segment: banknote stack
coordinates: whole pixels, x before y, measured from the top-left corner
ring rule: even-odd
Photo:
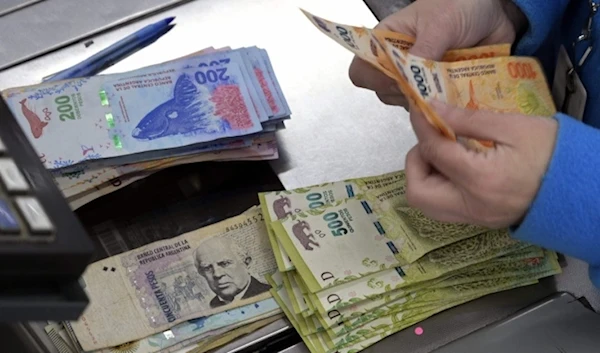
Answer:
[[[281,309],[271,295],[265,276],[277,270],[261,209],[255,206],[239,216],[169,239],[160,241],[95,262],[86,269],[81,282],[91,302],[77,322],[49,323],[46,331],[60,353],[90,352],[99,353],[129,352],[136,353],[206,352],[282,318]]]
[[[279,158],[274,133],[291,114],[266,50],[254,47],[236,49],[224,48],[219,49],[209,48],[182,58],[124,73],[94,76],[8,89],[1,93],[47,169],[52,170],[55,180],[73,209],[162,169],[177,165],[204,161],[265,160]]]
[[[312,353],[357,352],[392,334],[415,324],[439,312],[489,294],[537,283],[539,279],[561,272],[557,254],[513,239],[506,229],[492,230],[471,225],[440,223],[427,218],[419,211],[408,206],[405,198],[406,180],[404,171],[384,175],[341,181],[292,190],[262,193],[260,199],[279,270],[267,278],[272,287],[271,293]]]
[[[267,277],[272,287],[271,292],[312,353],[354,353],[372,345],[380,340],[442,311],[492,293],[537,283],[541,279],[561,272],[557,254],[513,239],[507,229],[494,230],[466,224],[441,223],[425,217],[419,210],[409,207],[405,197],[406,179],[403,170],[394,173],[323,184],[292,190],[262,193],[260,200],[279,271]],[[495,143],[457,136],[429,106],[430,99],[437,99],[460,107],[545,116],[552,116],[555,108],[540,66],[535,59],[510,56],[510,45],[498,45],[451,51],[439,62],[423,59],[408,53],[415,40],[402,34],[338,24],[304,12],[319,30],[395,80],[403,92],[424,114],[429,122],[447,137],[479,150],[493,147]]]

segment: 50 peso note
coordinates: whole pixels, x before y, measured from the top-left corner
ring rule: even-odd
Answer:
[[[184,322],[174,326],[168,330],[145,338],[137,341],[127,342],[132,347],[136,347],[136,353],[154,353],[173,346],[182,344],[184,342],[193,339],[200,339],[203,337],[209,337],[213,331],[225,328],[231,329],[236,326],[258,319],[266,315],[275,315],[280,312],[279,307],[273,298],[269,298],[255,303],[232,309],[206,317],[202,317]],[[110,353],[119,352],[119,346],[94,351],[93,353]]]
[[[91,303],[77,322],[72,322],[72,327],[81,345],[86,351],[108,347],[143,338],[165,330],[181,322],[222,312],[237,307],[257,302],[270,297],[264,275],[276,271],[276,265],[270,248],[262,215],[259,208],[254,208],[243,214],[204,228],[169,239],[160,241],[96,262],[88,267],[82,278],[82,283]],[[120,324],[115,330],[115,322]]]

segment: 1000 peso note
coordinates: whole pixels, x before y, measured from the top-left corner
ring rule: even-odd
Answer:
[[[184,321],[225,311],[240,306],[257,302],[271,296],[263,275],[274,272],[276,265],[269,244],[263,219],[260,209],[254,208],[241,215],[207,227],[170,239],[156,242],[134,250],[99,261],[89,266],[82,277],[84,288],[90,299],[90,304],[78,321],[71,324],[84,351],[113,346],[142,338],[167,329]],[[119,326],[115,330],[115,321]]]
[[[428,102],[435,99],[462,108],[547,117],[552,116],[556,111],[546,78],[538,61],[534,58],[520,57],[501,57],[453,62],[438,62],[418,57],[398,49],[386,42],[385,47],[398,73],[398,81],[404,93],[415,101],[430,123],[435,126],[447,137],[456,138],[454,133],[437,113],[428,106]],[[460,138],[469,146],[479,150],[494,146],[493,141],[480,141]]]
[[[407,51],[415,44],[415,39],[409,36],[400,33],[379,29],[373,29],[336,23],[312,14],[307,11],[302,10],[305,16],[323,33],[345,48],[372,65],[393,79],[397,79],[397,74],[384,49],[378,46],[378,42],[372,36],[376,34],[377,38],[383,43],[388,43],[398,49],[403,51]],[[453,50],[448,51],[444,56],[442,61],[454,61],[493,57],[510,55],[510,44],[498,44],[493,45]]]
[[[384,73],[397,81],[404,94],[422,110],[428,121],[447,137],[454,140],[458,137],[439,115],[428,106],[427,101],[435,97],[430,93],[436,93],[435,98],[457,106],[472,109],[483,109],[529,115],[549,116],[555,113],[555,109],[544,74],[537,60],[523,57],[510,57],[510,44],[504,44],[463,49],[450,51],[438,62],[410,55],[408,51],[414,43],[414,39],[403,34],[377,29],[370,29],[336,23],[303,11],[311,22],[323,33]],[[479,150],[493,146],[493,141],[480,141],[459,137],[468,146]]]

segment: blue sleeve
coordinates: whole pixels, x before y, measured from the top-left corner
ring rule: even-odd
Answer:
[[[526,216],[518,227],[511,229],[513,237],[531,243],[584,260],[590,265],[590,278],[596,287],[600,288],[600,131],[558,112],[555,116],[559,126],[552,158],[537,194]]]
[[[560,25],[563,15],[568,4],[569,0],[513,0],[513,2],[524,14],[528,20],[528,29],[518,41],[515,50],[515,55],[526,56],[531,56],[536,52],[551,33],[555,32]]]

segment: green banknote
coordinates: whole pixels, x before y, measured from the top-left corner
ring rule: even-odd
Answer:
[[[308,294],[316,309],[323,314],[334,309],[342,308],[390,291],[408,286],[417,283],[434,279],[471,265],[481,263],[488,260],[526,248],[531,245],[516,240],[511,237],[507,230],[494,230],[479,235],[444,247],[431,252],[414,264],[391,268],[368,275],[356,280],[325,289],[316,293]],[[329,253],[327,257],[334,257]]]
[[[355,353],[377,342],[385,337],[421,321],[439,312],[489,294],[517,287],[536,283],[538,278],[548,276],[559,272],[560,268],[556,261],[556,255],[551,252],[547,252],[543,259],[551,266],[545,265],[546,271],[541,270],[514,277],[506,277],[484,281],[478,281],[451,286],[452,290],[446,289],[434,291],[427,291],[421,295],[419,300],[414,300],[402,306],[398,306],[395,311],[389,311],[369,321],[358,322],[350,326],[343,327],[335,333],[331,330],[325,331],[321,328],[316,331],[308,327],[306,319],[290,310],[292,304],[287,297],[281,274],[277,273],[266,277],[273,288],[271,293],[307,345],[311,353],[327,353],[340,352]],[[530,260],[531,265],[541,264],[542,261]],[[272,277],[277,277],[279,283],[274,282]],[[450,293],[454,293],[453,297]]]
[[[296,281],[296,278],[294,277],[295,271],[292,270],[282,273],[284,286],[290,298],[292,305],[294,313],[301,315],[305,317],[312,315],[314,312],[314,307],[311,302],[305,299],[303,294],[299,286]]]
[[[356,316],[327,329],[328,334],[332,337],[337,337],[366,324],[380,317],[411,309],[434,305],[438,306],[445,302],[478,295],[485,292],[489,289],[502,288],[508,284],[516,282],[522,279],[537,279],[550,276],[561,272],[557,259],[551,253],[543,257],[516,261],[521,266],[511,266],[509,261],[497,265],[506,271],[500,275],[491,271],[474,270],[460,275],[456,278],[452,277],[433,286],[412,292],[403,298],[385,305],[367,313]]]
[[[336,309],[329,310],[325,315],[317,311],[315,315],[323,326],[327,328],[340,326],[345,322],[364,315],[378,315],[384,310],[390,309],[387,305],[392,303],[396,304],[400,301],[405,300],[414,293],[426,289],[431,289],[473,281],[490,279],[495,277],[518,276],[524,272],[536,270],[529,265],[538,263],[537,267],[542,267],[547,265],[537,260],[540,258],[544,259],[544,252],[539,248],[531,246],[525,249],[478,264],[472,265],[432,280],[421,282],[398,289],[387,288],[390,290],[371,297]],[[374,286],[383,287],[384,282],[373,283]],[[374,309],[380,309],[376,314]]]
[[[306,210],[316,208],[348,198],[362,197],[368,200],[376,200],[383,202],[394,199],[394,204],[402,206],[406,205],[404,194],[406,182],[404,170],[377,176],[351,179],[289,190],[259,193],[259,199],[268,228],[269,236],[275,255],[279,270],[283,272],[294,269],[293,263],[275,236],[270,226],[270,222],[283,219],[290,215]]]
[[[379,317],[374,320],[353,329],[332,339],[329,333],[323,332],[314,335],[325,335],[325,341],[330,352],[350,346],[377,336],[379,341],[386,332],[396,332],[406,327],[405,323],[411,319],[403,320],[404,316],[419,318],[418,322],[436,313],[489,294],[537,283],[538,275],[530,275],[525,277],[507,277],[493,280],[476,282],[468,286],[464,285],[454,286],[452,290],[446,288],[442,291],[430,291],[422,296],[427,299],[420,301],[414,301],[392,313]],[[432,307],[439,310],[431,310]],[[425,313],[429,315],[419,315]],[[467,293],[471,293],[470,297]]]
[[[307,309],[301,312],[301,316],[307,317],[313,315],[315,311],[314,305],[312,303],[308,298],[305,298],[306,291],[303,292],[303,288],[301,287],[303,283],[300,276],[298,275],[296,271],[288,271],[287,273],[292,289],[293,293],[303,300],[302,301],[306,303]]]
[[[325,288],[356,280],[372,273],[411,263],[433,250],[482,233],[485,229],[475,226],[443,223],[423,220],[417,222],[418,212],[408,212],[406,207],[394,207],[386,203],[371,202],[357,198],[339,201],[334,204],[300,212],[271,223],[273,231],[305,282],[310,292],[316,292]],[[418,224],[422,226],[423,232],[418,231],[413,227]]]
[[[305,336],[326,330],[323,328],[315,317],[305,318],[298,314],[294,313],[291,300],[284,284],[284,275],[280,272],[276,272],[272,274],[265,276],[266,279],[272,288],[270,292],[276,301],[297,331],[298,331],[301,336]]]

